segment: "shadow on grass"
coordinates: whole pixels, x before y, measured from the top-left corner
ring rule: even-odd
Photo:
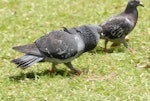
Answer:
[[[43,76],[47,76],[51,78],[55,77],[55,76],[70,77],[70,75],[68,75],[72,72],[65,70],[56,70],[55,73],[51,73],[49,70],[45,70],[41,72],[35,72],[21,73],[19,75],[11,76],[9,78],[10,81],[16,81],[28,79],[33,79],[34,80],[38,79]]]
[[[95,53],[102,54],[109,53],[113,53],[114,50],[112,49],[108,49],[105,53],[105,51],[101,49],[102,50],[98,49],[94,49],[96,50],[92,50],[88,52],[94,54]]]
[[[47,76],[51,78],[53,78],[57,76],[59,76],[60,78],[60,76],[64,78],[67,77],[69,78],[72,77],[70,78],[74,77],[79,76],[75,74],[71,71],[65,70],[57,70],[59,69],[55,70],[55,72],[53,73],[50,72],[50,70],[45,70],[41,72],[31,72],[25,73],[21,72],[19,75],[11,76],[9,78],[10,81],[16,81],[30,79],[34,80],[38,79],[43,76]],[[88,69],[86,68],[87,69],[84,68],[80,71],[82,71],[82,74],[87,74],[88,73]]]
[[[98,47],[95,49],[88,52],[93,54],[96,53],[100,54],[111,53],[117,52],[117,53],[121,52],[125,52],[125,49],[118,47],[116,47],[108,48],[107,51],[104,51],[104,49],[100,47],[101,48]]]

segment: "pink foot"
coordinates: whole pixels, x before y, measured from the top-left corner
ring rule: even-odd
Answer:
[[[50,74],[54,74],[55,73],[55,69],[51,68],[53,69],[49,70]]]
[[[79,70],[77,70],[75,74],[80,75],[82,72]]]
[[[73,78],[77,77],[76,76],[81,74],[82,72],[78,70],[74,73],[69,73],[69,75]]]
[[[139,52],[131,48],[128,48],[128,50],[132,53],[137,53]]]
[[[107,52],[107,48],[104,48],[103,51],[106,52]]]

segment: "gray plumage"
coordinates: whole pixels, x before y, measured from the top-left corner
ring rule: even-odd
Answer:
[[[105,39],[105,48],[106,50],[107,42],[109,41],[123,43],[125,47],[132,51],[132,50],[127,43],[125,39],[126,35],[128,35],[134,28],[137,22],[138,18],[138,13],[137,6],[142,6],[144,7],[140,0],[129,0],[129,1],[125,10],[121,13],[112,17],[106,21],[99,25],[101,26],[103,30],[103,34],[100,36],[102,36],[101,38]]]
[[[38,39],[32,44],[30,44],[22,46],[13,47],[14,50],[25,53],[25,55],[17,59],[10,61],[16,64],[23,69],[24,69],[38,62],[43,61],[47,61],[52,62],[52,70],[56,69],[55,68],[55,65],[59,63],[63,63],[72,70],[77,73],[81,73],[79,71],[72,66],[71,61],[82,54],[83,53],[91,50],[95,48],[99,41],[101,32],[102,32],[102,28],[97,25],[85,25],[81,26],[67,29],[65,26],[63,30],[57,30],[49,33],[43,36]]]

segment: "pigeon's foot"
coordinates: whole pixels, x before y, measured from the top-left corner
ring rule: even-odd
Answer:
[[[52,68],[53,69],[49,70],[50,74],[54,74],[56,71],[54,70],[56,69],[52,67]]]
[[[78,75],[80,75],[82,72],[80,70],[76,70],[75,74]]]
[[[132,53],[137,53],[139,52],[131,48],[128,48],[128,50]]]
[[[106,47],[102,49],[104,50],[102,51],[107,52],[107,48]]]
[[[74,74],[79,75],[82,73],[80,72],[82,71],[78,70],[72,66],[71,62],[65,63],[66,66],[72,71],[73,71]]]
[[[68,74],[73,78],[74,78],[82,73],[80,70],[76,70],[75,72],[71,73]]]
[[[51,74],[54,74],[56,72],[53,70],[49,70],[50,75]]]

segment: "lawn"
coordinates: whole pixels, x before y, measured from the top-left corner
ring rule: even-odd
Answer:
[[[19,69],[13,64],[9,61],[22,55],[24,55],[11,49],[14,46],[18,45],[22,45],[34,42],[36,39],[50,31],[60,29],[64,26],[70,28],[76,26],[87,24],[99,24],[115,14],[119,13],[125,9],[126,4],[128,0],[0,0],[0,76],[0,101],[150,101],[150,69],[142,68],[137,68],[136,64],[143,63],[148,63],[148,57],[150,54],[150,4],[149,0],[142,0],[145,6],[144,8],[140,7],[138,9],[139,13],[139,17],[137,25],[133,31],[129,35],[129,43],[131,47],[138,51],[138,53],[131,53],[122,45],[118,47],[113,48],[109,48],[109,52],[103,52],[104,41],[100,40],[98,46],[93,50],[89,52],[85,53],[71,63],[76,67],[84,72],[79,76],[73,77],[67,75],[70,71],[64,64],[57,65],[57,73],[52,75],[48,71],[51,67],[51,63],[39,63],[25,70]]]

